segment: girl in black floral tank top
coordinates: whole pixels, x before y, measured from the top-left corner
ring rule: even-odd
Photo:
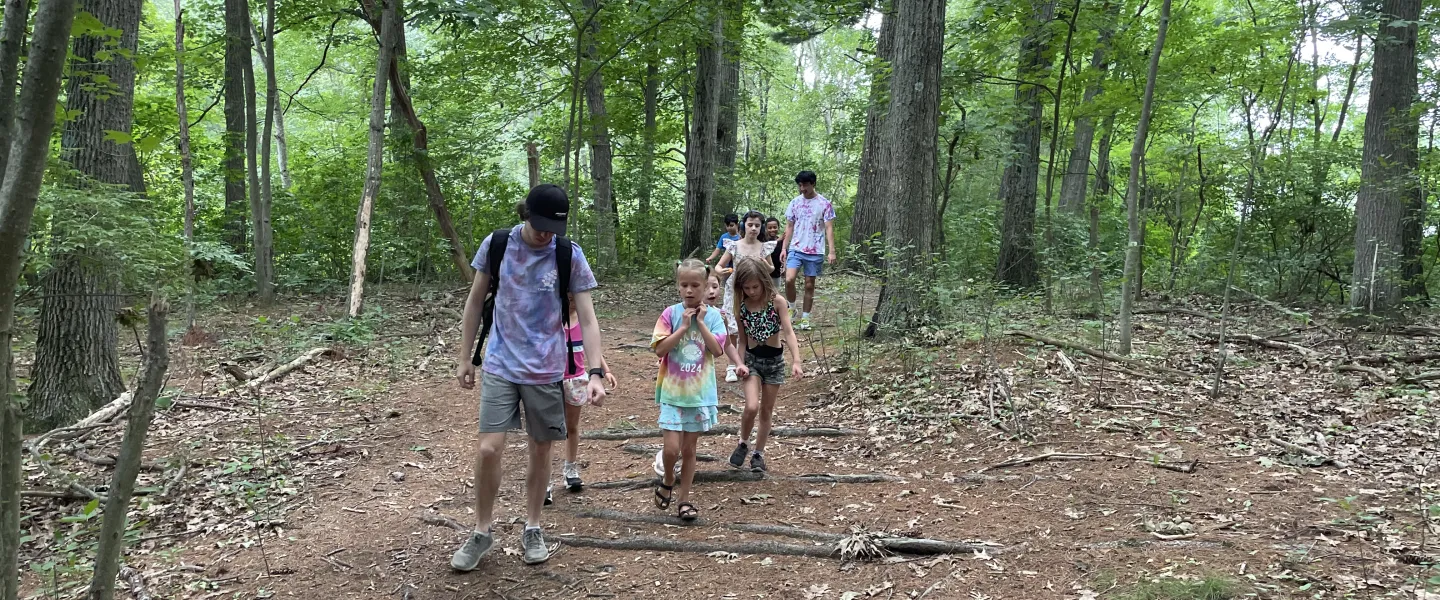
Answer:
[[[763,472],[766,468],[763,453],[772,425],[771,419],[780,387],[785,383],[787,374],[796,378],[803,377],[798,343],[789,315],[789,306],[785,298],[777,293],[767,265],[761,261],[743,260],[737,267],[733,277],[741,342],[745,348],[745,364],[749,372],[744,381],[746,404],[742,417],[738,443],[729,460],[731,467],[743,468],[748,453],[751,470]],[[759,422],[753,449],[749,443],[750,432],[755,429],[757,415]],[[785,352],[786,344],[790,349],[791,361],[787,372]]]

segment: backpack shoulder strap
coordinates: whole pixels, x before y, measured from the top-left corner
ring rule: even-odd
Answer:
[[[555,252],[557,275],[557,289],[561,306],[561,316],[562,330],[567,332],[571,324],[569,317],[570,311],[569,294],[573,260],[573,246],[570,240],[564,236],[557,236],[555,240],[556,248]],[[574,350],[573,345],[567,343],[566,375],[571,376],[577,375],[573,354]]]
[[[509,241],[511,229],[498,229],[491,233],[487,257],[487,271],[489,278],[489,282],[482,310],[482,319],[481,326],[472,360],[473,365],[479,366],[483,358],[483,347],[493,324],[493,316],[495,300],[499,288],[500,272]]]

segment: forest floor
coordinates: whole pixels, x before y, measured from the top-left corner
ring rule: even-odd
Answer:
[[[370,317],[346,323],[335,299],[305,298],[263,312],[243,306],[205,316],[200,334],[172,346],[171,380],[150,436],[125,559],[152,598],[392,598],[401,600],[575,598],[993,599],[1202,598],[1440,598],[1427,590],[1438,507],[1434,381],[1424,367],[1440,360],[1440,330],[1411,326],[1396,335],[1369,334],[1284,312],[1278,306],[1241,303],[1229,331],[1252,336],[1232,343],[1222,398],[1211,400],[1217,307],[1197,301],[1137,317],[1135,363],[1112,362],[1005,333],[1021,329],[1092,348],[1101,347],[1102,322],[1082,317],[1046,317],[1031,300],[979,301],[951,326],[914,332],[905,342],[860,343],[854,331],[876,293],[868,282],[835,278],[820,299],[819,328],[801,334],[807,378],[782,388],[775,426],[847,428],[851,436],[773,438],[764,480],[695,484],[703,524],[680,527],[650,505],[651,455],[625,452],[624,445],[659,443],[658,438],[581,441],[586,483],[637,481],[637,489],[558,490],[545,513],[546,541],[560,546],[546,565],[524,566],[517,555],[523,512],[524,438],[511,436],[497,513],[498,547],[474,573],[452,573],[447,562],[466,534],[445,526],[445,517],[470,527],[477,394],[455,386],[452,372],[463,291],[390,289],[372,299]],[[27,497],[24,589],[34,598],[77,598],[86,582],[101,511],[27,457],[26,489],[66,498]],[[654,427],[654,356],[645,348],[657,313],[673,294],[669,283],[615,285],[596,294],[609,361],[621,384],[603,407],[585,409],[583,431]],[[893,554],[868,561],[725,551],[725,545],[775,541],[812,550],[836,545],[727,529],[742,521],[851,536],[854,530],[970,543],[968,552],[936,555]],[[111,470],[101,463],[118,449],[123,417],[79,439],[49,443],[46,459],[103,494]],[[252,394],[223,394],[234,383],[221,362],[262,373],[317,346],[337,351]],[[681,552],[581,548],[582,538],[624,540],[637,537],[669,540]],[[702,471],[721,471],[735,436],[701,437]],[[830,483],[797,475],[885,474],[882,483]],[[722,383],[722,405],[743,406],[738,386]],[[628,520],[593,518],[602,509],[635,515]],[[722,410],[722,424],[737,424],[739,415]]]

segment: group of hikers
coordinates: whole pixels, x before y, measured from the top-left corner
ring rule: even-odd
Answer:
[[[475,490],[476,528],[452,557],[452,569],[472,571],[494,547],[493,521],[507,431],[522,429],[528,434],[528,464],[526,476],[526,521],[521,538],[523,563],[539,565],[550,558],[541,527],[542,506],[552,503],[551,460],[553,443],[566,441],[562,470],[565,487],[573,493],[584,489],[578,459],[579,422],[582,406],[600,406],[618,382],[603,356],[600,329],[590,293],[599,285],[579,246],[564,237],[570,205],[564,189],[544,183],[531,189],[519,211],[523,223],[491,233],[481,244],[472,263],[477,273],[465,304],[457,379],[464,390],[480,385]],[[715,360],[727,357],[726,381],[743,381],[746,402],[730,466],[765,472],[764,450],[779,389],[790,377],[803,377],[795,328],[809,329],[817,277],[836,259],[831,202],[816,192],[816,173],[802,170],[795,178],[799,192],[786,209],[783,235],[780,220],[754,211],[726,217],[726,231],[708,260],[684,259],[673,270],[680,302],[665,309],[658,318],[649,344],[659,360],[654,393],[664,443],[655,460],[654,506],[665,511],[674,503],[679,519],[695,520],[700,513],[690,498],[699,435],[719,423]],[[804,277],[803,310],[793,310],[799,278]]]

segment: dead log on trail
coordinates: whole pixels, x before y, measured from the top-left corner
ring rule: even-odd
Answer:
[[[1377,368],[1354,364],[1343,364],[1335,367],[1335,371],[1340,372],[1355,372],[1364,373],[1372,376],[1384,383],[1394,383],[1395,379]]]
[[[249,391],[283,378],[292,372],[308,364],[321,356],[332,355],[336,354],[333,349],[326,347],[319,347],[311,350],[284,365],[277,367],[263,375],[253,378],[242,385],[220,391],[219,396],[223,397],[242,390]]]
[[[1407,363],[1416,363],[1440,360],[1440,353],[1421,353],[1423,354],[1405,355],[1373,355],[1357,357],[1354,360],[1359,363],[1378,364],[1383,364],[1392,362]]]
[[[1193,378],[1197,375],[1185,371],[1159,365],[1152,365],[1143,361],[1114,354],[1106,351],[1093,349],[1079,344],[1025,331],[1014,330],[1006,332],[1006,335],[1028,338],[1045,344],[1069,349],[1086,354],[1095,358],[1155,371],[1176,377]]]
[[[843,428],[836,426],[813,426],[809,427],[776,427],[771,430],[770,437],[839,437],[861,434],[858,430]],[[621,441],[636,438],[650,438],[663,437],[663,431],[657,428],[635,429],[614,429],[586,431],[581,434],[581,439],[594,440]],[[732,435],[738,434],[738,425],[718,425],[700,434],[701,436]]]
[[[819,484],[852,484],[897,483],[905,481],[902,477],[880,474],[807,474],[795,476],[768,476],[761,472],[734,470],[723,470],[719,471],[696,471],[693,479],[693,483],[723,483],[769,481],[789,481]],[[649,488],[659,482],[659,477],[651,476],[589,484],[585,487],[596,489],[614,489],[622,491]]]

